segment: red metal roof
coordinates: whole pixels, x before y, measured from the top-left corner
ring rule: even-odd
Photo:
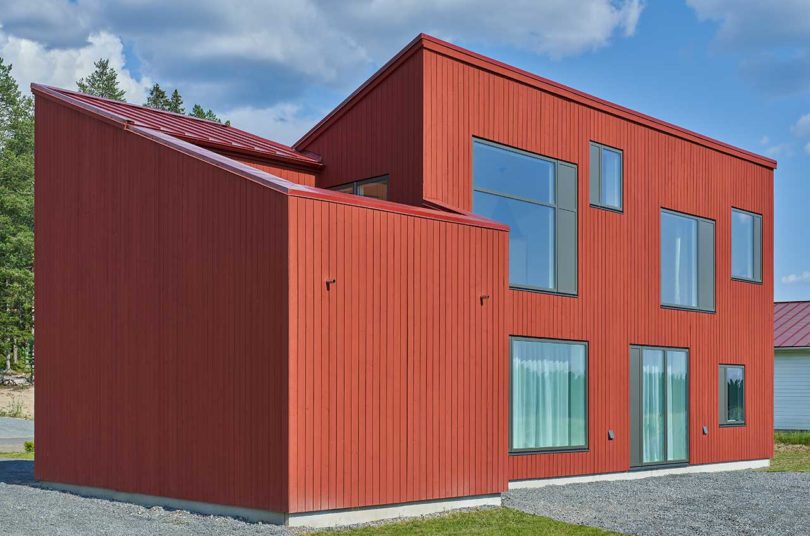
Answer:
[[[52,90],[120,117],[136,126],[162,132],[197,145],[215,149],[229,151],[309,167],[321,167],[320,160],[310,155],[300,152],[286,145],[246,132],[234,127],[212,121],[103,98],[54,87],[48,87]]]
[[[800,301],[796,302],[775,302],[774,327],[774,343],[775,347],[810,347],[810,301]]]

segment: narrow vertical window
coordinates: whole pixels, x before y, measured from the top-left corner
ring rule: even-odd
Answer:
[[[592,205],[619,211],[623,210],[623,155],[622,151],[591,141],[590,148],[590,201]]]
[[[708,311],[714,311],[714,222],[702,218],[661,210],[660,261],[661,305]]]
[[[720,365],[720,425],[741,425],[745,424],[745,370],[743,366],[735,365]]]
[[[756,282],[761,282],[762,219],[760,215],[733,208],[731,212],[732,224],[732,278]]]
[[[511,362],[510,447],[513,452],[537,450],[554,450],[584,448],[587,444],[587,348],[586,343],[522,338],[514,337],[511,342]]]
[[[482,140],[473,139],[473,211],[478,214],[509,225],[509,282],[514,287],[536,290],[546,290],[567,294],[577,294],[577,171],[574,165]]]

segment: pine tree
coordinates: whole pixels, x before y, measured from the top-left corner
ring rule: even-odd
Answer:
[[[150,90],[146,101],[144,104],[145,106],[162,110],[166,110],[169,109],[170,103],[165,91],[156,82]]]
[[[211,109],[206,110],[201,106],[199,104],[195,104],[192,109],[189,115],[197,118],[210,120],[218,123],[222,122]]]
[[[119,87],[117,71],[109,65],[109,59],[98,59],[94,64],[95,70],[90,76],[81,79],[77,81],[78,90],[89,95],[98,96],[120,101],[125,101],[125,91]]]
[[[33,318],[33,231],[34,135],[33,108],[32,98],[21,95],[18,85],[11,75],[11,65],[6,65],[0,57],[0,356],[5,358],[5,368],[22,365],[22,358],[15,363],[13,358],[25,353],[32,338]]]
[[[173,112],[181,114],[185,113],[185,110],[183,106],[183,99],[176,88],[172,93],[171,97],[168,103],[167,110]]]

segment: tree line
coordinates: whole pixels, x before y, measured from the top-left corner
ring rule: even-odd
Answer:
[[[0,57],[0,370],[23,370],[33,365],[34,317],[35,313],[34,288],[34,103],[31,96],[23,94],[11,74],[13,68]],[[94,63],[94,71],[76,82],[79,92],[125,102],[125,91],[120,87],[116,70],[110,66],[108,59],[100,59]],[[186,115],[182,96],[176,88],[168,95],[156,82],[149,92],[145,106]],[[211,109],[194,104],[187,115],[218,122],[222,122]]]

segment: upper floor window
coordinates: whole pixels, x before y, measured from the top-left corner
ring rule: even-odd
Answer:
[[[623,210],[623,155],[622,151],[591,141],[590,148],[590,204],[619,211]]]
[[[732,278],[758,282],[762,281],[761,269],[762,241],[762,219],[760,215],[733,208],[731,213],[732,223]]]
[[[521,288],[551,291],[568,294],[577,294],[577,169],[575,165],[486,141],[473,139],[473,212],[510,226],[509,248],[510,286]]]
[[[336,191],[378,199],[388,200],[389,175],[384,175],[359,181],[348,183],[330,188]]]
[[[665,210],[661,210],[661,264],[660,268],[661,300],[662,305],[708,311],[713,311],[715,306],[714,274],[715,270],[714,243],[714,221]]]
[[[738,365],[720,365],[720,425],[741,425],[745,423],[745,367]]]

